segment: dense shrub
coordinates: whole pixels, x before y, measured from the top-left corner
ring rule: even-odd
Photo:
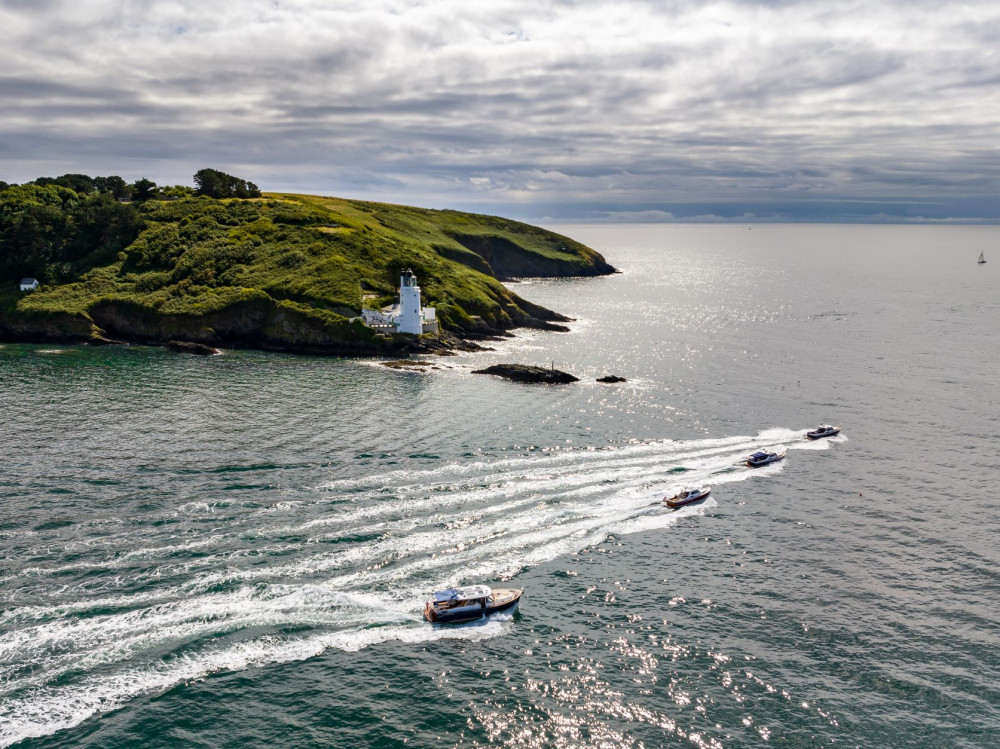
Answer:
[[[5,277],[34,276],[47,283],[66,281],[87,268],[112,261],[118,253],[133,242],[142,229],[142,222],[133,207],[118,202],[111,194],[92,191],[83,195],[58,184],[14,186],[0,193],[0,273]]]

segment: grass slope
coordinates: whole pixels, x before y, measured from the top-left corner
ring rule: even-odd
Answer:
[[[293,194],[268,194],[256,200],[194,198],[142,204],[143,232],[110,263],[84,271],[75,281],[19,296],[12,284],[0,296],[0,337],[11,339],[79,339],[85,331],[136,340],[160,341],[179,337],[211,343],[351,352],[381,349],[392,343],[350,319],[364,307],[377,307],[393,302],[401,269],[412,268],[418,276],[425,304],[435,305],[443,328],[461,335],[489,334],[519,326],[547,326],[563,317],[523,300],[502,285],[495,275],[590,275],[613,271],[598,254],[571,239],[524,224],[487,216]],[[498,274],[489,262],[503,267]]]

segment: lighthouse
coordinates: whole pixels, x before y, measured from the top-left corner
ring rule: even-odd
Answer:
[[[421,307],[421,291],[415,275],[410,268],[401,272],[398,302],[392,306],[384,307],[380,310],[363,309],[360,318],[351,318],[352,321],[359,320],[366,326],[385,332],[396,332],[414,335],[425,333],[437,334],[440,330],[435,307]]]
[[[402,333],[420,335],[423,331],[423,326],[420,289],[415,275],[411,269],[406,269],[401,275],[399,294],[399,313],[397,321],[397,330]]]

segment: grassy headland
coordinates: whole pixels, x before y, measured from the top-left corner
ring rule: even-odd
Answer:
[[[44,285],[35,292],[20,294],[13,275],[0,282],[0,341],[79,341],[109,339],[156,343],[179,339],[211,344],[347,354],[371,354],[421,346],[409,336],[382,337],[358,322],[348,322],[364,307],[377,307],[393,302],[401,269],[412,268],[418,276],[425,304],[435,306],[443,330],[460,338],[491,335],[517,327],[553,327],[566,318],[518,297],[497,279],[514,277],[597,275],[614,271],[599,254],[567,237],[509,220],[454,211],[439,211],[315,196],[268,193],[257,199],[194,197],[149,201],[134,205],[137,222],[129,231],[75,253],[73,261],[37,269],[10,254],[18,251],[11,223],[13,196],[21,206],[55,187],[22,186],[0,191],[0,241],[6,240],[8,273],[39,277]],[[67,212],[89,199],[60,186],[59,200]]]

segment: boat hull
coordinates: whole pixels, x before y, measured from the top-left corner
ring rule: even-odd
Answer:
[[[437,624],[458,624],[478,620],[495,613],[502,612],[513,612],[517,608],[522,594],[522,590],[506,589],[493,590],[492,602],[484,606],[478,604],[444,609],[436,608],[429,603],[425,605],[424,618],[429,622]]]
[[[664,500],[667,506],[671,508],[679,508],[702,500],[709,496],[711,490],[710,489],[700,493],[681,499],[676,496]]]

